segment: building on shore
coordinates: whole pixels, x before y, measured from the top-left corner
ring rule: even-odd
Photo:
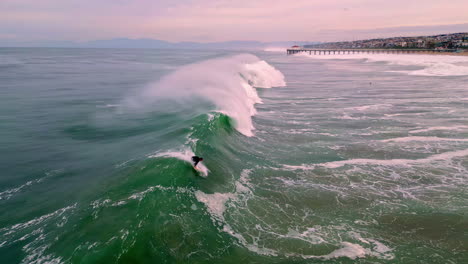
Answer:
[[[382,38],[376,39],[360,40],[354,41],[332,42],[310,45],[305,45],[304,48],[315,48],[338,49],[383,49],[387,48],[396,49],[433,49],[437,48],[446,49],[468,49],[468,33],[463,33],[444,34],[429,36],[405,37]]]

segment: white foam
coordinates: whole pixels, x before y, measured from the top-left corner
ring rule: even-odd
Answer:
[[[0,192],[0,200],[7,200],[11,198],[14,194],[20,191],[24,188],[31,185],[38,181],[28,181],[28,182],[15,188],[8,189],[4,191]]]
[[[383,254],[385,254],[391,251],[392,251],[392,249],[380,242],[376,240],[372,239],[368,239],[370,242],[374,244],[373,249],[376,253]],[[393,256],[392,255],[388,255],[387,258],[393,258]]]
[[[211,122],[214,118],[214,114],[210,113],[208,113],[207,116],[208,121]]]
[[[73,204],[75,205],[65,207],[48,214],[35,218],[27,222],[21,223],[16,224],[10,227],[7,227],[0,229],[0,233],[5,232],[5,231],[7,232],[2,235],[8,235],[18,231],[38,224],[43,222],[52,217],[59,216],[61,215],[68,210],[76,208],[76,204]]]
[[[287,49],[288,48],[282,47],[268,47],[264,49],[264,51],[269,52],[278,52],[285,53]]]
[[[5,190],[5,191],[0,192],[0,200],[7,200],[9,199],[17,193],[21,192],[24,188],[28,187],[41,182],[48,177],[54,174],[51,173],[53,172],[48,172],[47,174],[46,172],[46,176],[38,179],[29,181],[17,187]]]
[[[389,117],[402,116],[420,116],[426,114],[424,113],[399,113],[395,114],[384,114],[385,117]]]
[[[366,256],[369,252],[370,251],[366,249],[361,246],[362,245],[355,244],[348,242],[341,242],[341,248],[337,249],[330,253],[326,255],[317,256],[315,255],[290,254],[287,255],[292,256],[297,256],[301,257],[305,259],[320,259],[329,260],[335,258],[346,257],[351,259],[362,258]]]
[[[351,259],[361,258],[365,256],[366,254],[366,249],[359,245],[348,242],[342,242],[341,244],[343,247],[334,251],[327,255],[321,256],[319,256],[319,258],[328,259],[342,257],[347,257]]]
[[[95,107],[102,108],[116,108],[122,106],[119,104],[107,104],[105,105],[98,105]]]
[[[197,200],[203,203],[207,206],[209,212],[214,216],[214,220],[219,221],[224,221],[223,214],[226,209],[226,203],[230,200],[237,200],[240,194],[251,193],[251,186],[249,182],[249,175],[252,170],[243,170],[240,177],[238,181],[235,182],[235,191],[226,193],[219,193],[207,194],[201,191],[196,191],[195,194]]]
[[[251,170],[244,170],[241,174],[239,180],[235,182],[235,191],[232,192],[207,194],[201,191],[196,191],[195,195],[198,201],[203,203],[207,208],[213,222],[219,229],[219,230],[228,234],[234,238],[243,246],[250,251],[260,255],[271,256],[276,256],[283,255],[287,257],[297,257],[307,259],[318,259],[327,260],[345,257],[351,259],[363,258],[367,256],[374,256],[379,258],[390,259],[394,256],[388,252],[392,250],[379,241],[368,239],[364,239],[358,240],[367,245],[368,249],[360,245],[349,242],[338,242],[341,247],[325,255],[304,255],[296,253],[289,253],[266,247],[261,242],[262,235],[272,236],[276,239],[284,239],[289,240],[294,239],[302,241],[313,245],[325,243],[331,243],[324,240],[320,235],[320,231],[315,227],[303,229],[296,227],[296,229],[289,228],[286,234],[274,230],[274,227],[270,226],[259,219],[260,222],[255,226],[255,236],[251,233],[245,233],[246,231],[238,231],[236,226],[227,223],[225,216],[227,210],[231,209],[237,212],[238,207],[242,205],[247,205],[247,200],[253,197],[252,188],[250,181],[250,177]],[[278,179],[284,180],[282,177]],[[263,235],[258,234],[259,231]]]
[[[426,158],[412,160],[410,159],[393,159],[387,160],[365,159],[355,159],[317,164],[317,166],[321,166],[329,168],[334,168],[341,167],[347,165],[364,165],[368,164],[373,165],[394,166],[403,165],[417,164],[428,163],[439,160],[448,160],[457,157],[462,157],[468,155],[468,149],[456,151],[433,155]]]
[[[429,63],[424,63],[425,68],[421,70],[418,70],[409,72],[409,75],[432,76],[464,76],[468,75],[468,67],[466,66],[456,65],[448,63],[438,62],[427,62]]]
[[[225,224],[223,227],[222,231],[225,232],[238,239],[239,242],[249,250],[258,254],[263,255],[272,256],[276,256],[279,254],[275,250],[263,247],[259,247],[258,243],[254,240],[253,244],[248,242],[247,241],[241,234],[234,232],[230,226],[231,225]]]
[[[255,104],[262,103],[255,88],[270,88],[274,87],[285,86],[284,77],[282,73],[264,61],[253,55],[249,54],[242,54],[235,56],[213,59],[188,65],[182,67],[153,84],[148,86],[138,97],[128,98],[127,105],[134,107],[139,107],[148,105],[158,100],[171,99],[178,99],[198,97],[208,100],[216,105],[217,109],[214,109],[225,113],[235,120],[235,126],[238,131],[247,136],[253,136],[254,127],[252,123],[252,116],[256,114]]]
[[[301,165],[297,166],[289,165],[283,165],[284,168],[292,170],[312,170],[318,167],[335,168],[342,167],[346,165],[369,165],[392,166],[408,166],[414,164],[421,164],[428,163],[436,161],[444,161],[452,159],[458,157],[463,157],[468,155],[468,149],[464,149],[466,150],[455,151],[438,154],[433,155],[425,158],[419,159],[391,159],[387,160],[369,159],[354,159],[322,163],[309,165]]]
[[[412,130],[408,132],[411,133],[420,133],[432,131],[440,131],[444,130],[455,131],[460,131],[467,130],[468,128],[468,126],[462,125],[458,125],[460,126],[436,126],[423,129]]]
[[[338,119],[353,120],[359,120],[366,119],[366,117],[355,117],[351,116],[347,113],[343,113],[343,115],[339,117],[337,117]]]
[[[0,230],[0,248],[5,246],[10,245],[19,241],[25,240],[33,236],[37,237],[29,245],[43,239],[45,235],[44,234],[44,229],[42,226],[30,232],[26,235],[21,236],[21,232],[26,231],[30,228],[37,226],[54,218],[62,217],[62,220],[67,220],[67,218],[64,214],[68,211],[76,208],[77,204],[75,203],[74,205],[68,206],[57,210],[51,213],[43,215],[26,222],[15,224],[11,226],[2,228]],[[42,254],[31,254],[38,250],[38,248],[29,248],[26,246],[22,248],[31,255],[31,260],[41,257]],[[33,263],[33,261],[25,263]]]
[[[120,206],[125,205],[132,200],[136,200],[141,201],[145,198],[147,194],[154,192],[155,190],[164,191],[173,191],[177,193],[188,193],[192,191],[188,189],[181,187],[169,187],[158,185],[154,185],[156,186],[151,186],[142,191],[131,194],[127,198],[116,201],[112,201],[111,199],[103,199],[105,200],[99,199],[94,201],[90,203],[91,207],[95,210],[103,207],[107,207],[111,206],[116,207]],[[97,210],[92,214],[97,218]]]
[[[380,141],[383,142],[402,142],[421,141],[429,142],[433,141],[436,142],[445,141],[464,142],[468,142],[468,139],[447,138],[434,137],[412,136],[411,136],[409,137],[404,137],[394,138],[383,140]]]
[[[394,106],[391,104],[375,104],[371,105],[367,105],[354,107],[348,108],[345,109],[349,109],[358,111],[362,111],[375,110],[383,108],[388,108]]]
[[[423,69],[410,71],[401,71],[410,75],[433,76],[464,76],[468,75],[468,57],[464,56],[427,55],[405,54],[365,54],[367,53],[349,54],[311,55],[304,53],[300,53],[295,56],[304,56],[316,59],[339,59],[343,60],[356,59],[367,59],[367,61],[385,61],[395,65],[412,66],[419,66]]]
[[[195,155],[192,150],[188,149],[184,149],[186,150],[178,151],[170,151],[161,153],[157,153],[149,156],[150,158],[159,157],[172,157],[189,163],[192,164],[192,162],[191,158]],[[209,173],[209,169],[202,163],[204,162],[200,162],[197,166],[198,171],[200,172],[203,177],[207,177]]]
[[[95,209],[99,208],[105,205],[110,203],[112,201],[109,199],[105,199],[103,200],[99,199],[97,200],[96,200],[92,202],[91,203],[92,208]]]
[[[386,259],[389,260],[394,258],[394,256],[391,252],[393,249],[374,239],[367,238],[367,239],[363,238],[359,233],[355,232],[349,232],[350,236],[368,245],[372,245],[372,250],[368,249],[365,249],[367,255],[371,255],[382,259]]]
[[[224,218],[223,219],[223,214],[226,209],[225,203],[230,199],[236,198],[234,193],[219,193],[207,194],[201,191],[196,191],[195,194],[197,200],[205,204],[208,210],[218,221],[222,221]]]
[[[37,239],[23,247],[24,251],[28,253],[21,262],[23,264],[40,264],[44,263],[51,264],[57,264],[64,263],[61,257],[57,257],[51,254],[44,254],[46,250],[51,246],[49,245],[34,247],[34,246],[39,243],[41,239]]]
[[[147,193],[149,193],[153,192],[155,188],[153,187],[149,187],[149,188],[141,192],[135,193],[129,196],[128,199],[138,200],[140,201],[145,197]]]
[[[298,239],[306,242],[312,244],[320,244],[325,242],[325,240],[321,237],[317,235],[315,235],[316,231],[315,228],[308,228],[304,231],[300,233],[296,230],[295,230],[289,228],[287,235],[275,234],[279,237],[289,238]]]
[[[213,222],[221,227],[220,230],[234,237],[244,246],[251,251],[263,255],[275,256],[278,254],[275,250],[259,246],[256,240],[250,243],[245,238],[242,234],[236,232],[224,219],[224,214],[227,209],[228,205],[232,205],[232,203],[239,203],[246,202],[252,195],[251,186],[249,180],[249,175],[252,170],[243,170],[238,181],[235,182],[235,192],[219,193],[207,194],[201,191],[196,191],[195,195],[198,201],[203,203],[207,208]]]

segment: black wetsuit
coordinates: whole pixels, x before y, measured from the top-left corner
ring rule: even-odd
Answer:
[[[195,168],[199,162],[203,160],[203,158],[197,156],[193,156],[192,159],[192,160],[194,163]]]

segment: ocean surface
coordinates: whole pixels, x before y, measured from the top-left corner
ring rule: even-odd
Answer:
[[[468,57],[416,55],[389,55],[375,54],[310,56],[304,55],[286,56],[285,52],[256,52],[176,50],[1,48],[0,57],[0,263],[9,263],[468,263]],[[193,170],[189,159],[194,155],[205,157],[199,172]]]

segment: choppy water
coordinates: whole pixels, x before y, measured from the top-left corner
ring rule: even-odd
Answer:
[[[3,263],[352,263],[465,263],[468,259],[468,179],[468,59],[463,57],[407,55],[287,56],[283,53],[240,54],[236,52],[80,49],[0,49],[0,257]],[[203,173],[195,173],[188,161],[194,153],[205,158]]]

